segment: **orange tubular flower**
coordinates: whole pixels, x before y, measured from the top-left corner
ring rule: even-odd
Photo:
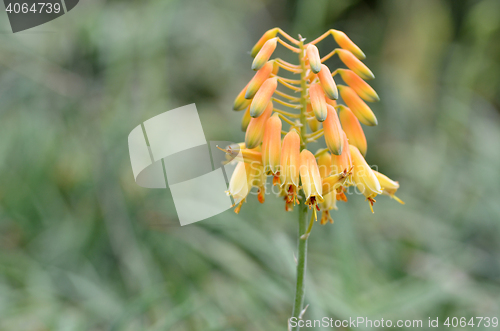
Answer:
[[[369,102],[379,101],[380,99],[378,95],[372,87],[368,84],[360,77],[351,70],[343,69],[337,69],[340,75],[346,84],[350,86],[361,98]]]
[[[323,122],[327,117],[327,106],[324,93],[322,87],[316,83],[312,83],[309,88],[309,93],[311,105],[313,111],[315,116],[318,121]]]
[[[264,133],[264,129],[267,121],[271,116],[273,109],[273,105],[272,101],[270,101],[261,116],[251,119],[246,131],[245,140],[245,144],[247,148],[252,149],[256,147],[261,143]]]
[[[327,66],[323,64],[321,66],[321,70],[318,74],[318,77],[320,81],[322,87],[326,95],[330,99],[334,100],[338,99],[338,92],[337,87],[333,78],[331,72]]]
[[[314,45],[313,44],[309,44],[306,49],[306,54],[309,60],[310,67],[312,72],[316,73],[315,74],[319,73],[322,68],[321,67],[321,60],[319,54],[318,48]]]
[[[342,128],[336,112],[334,107],[330,105],[327,105],[328,115],[326,119],[323,123],[325,141],[329,149],[333,154],[337,155],[341,155],[342,153],[344,141]]]
[[[265,80],[269,78],[273,70],[274,65],[274,61],[268,61],[263,67],[256,72],[254,76],[248,84],[246,89],[245,96],[246,99],[250,99],[253,98],[256,93],[262,85],[263,84]]]
[[[341,60],[347,67],[353,71],[362,78],[367,80],[374,79],[375,77],[369,68],[364,64],[349,51],[342,49],[337,49],[337,52]]]
[[[389,196],[394,199],[398,202],[402,204],[404,204],[404,202],[394,195],[399,188],[399,183],[396,181],[394,181],[389,178],[383,174],[374,170],[373,171],[375,175],[379,181],[382,190],[382,194]]]
[[[258,70],[262,68],[264,64],[268,61],[270,57],[276,48],[278,39],[278,37],[276,37],[266,41],[254,59],[253,63],[251,68],[254,70]]]
[[[277,77],[273,77],[265,80],[260,88],[255,95],[251,103],[250,108],[250,116],[255,118],[260,116],[264,111],[270,102],[271,98],[277,87]]]
[[[354,90],[347,86],[339,85],[338,87],[342,98],[346,104],[351,110],[361,123],[370,126],[374,126],[378,124],[377,120],[375,116],[371,110],[362,99],[358,96]]]
[[[277,35],[279,29],[278,28],[274,28],[265,32],[261,38],[259,40],[254,46],[251,51],[251,57],[255,57],[260,50],[267,41],[273,38]]]
[[[340,47],[349,51],[353,54],[359,59],[365,59],[366,57],[365,55],[359,47],[354,43],[350,40],[350,39],[344,32],[331,29],[333,30],[330,30],[335,40]]]
[[[349,144],[345,133],[343,133],[343,145],[344,147],[341,155],[332,155],[332,164],[333,172],[334,174],[345,173],[345,174],[349,173],[352,167],[352,161],[351,157],[350,148],[348,148]]]
[[[297,192],[299,184],[300,151],[300,137],[296,130],[294,129],[285,135],[283,140],[280,164],[280,182],[286,196],[287,210],[290,210],[289,204],[295,204],[297,200]]]
[[[250,105],[251,101],[251,100],[246,99],[245,96],[246,90],[249,84],[247,84],[240,92],[236,98],[233,105],[233,110],[235,110],[237,111],[245,109]]]
[[[350,150],[353,162],[353,173],[352,177],[354,184],[359,191],[366,197],[370,204],[370,207],[373,213],[373,203],[375,202],[374,198],[379,194],[382,194],[381,186],[378,179],[373,171],[369,166],[356,146],[350,145]]]
[[[262,158],[264,169],[267,174],[272,174],[275,179],[272,184],[276,184],[279,180],[279,178],[280,170],[279,172],[281,153],[281,135],[282,123],[280,119],[277,114],[273,114],[266,122],[263,140],[262,145]]]
[[[350,144],[356,146],[365,157],[367,150],[367,143],[365,135],[361,126],[356,116],[352,113],[350,109],[344,106],[340,105],[339,108],[339,116],[342,127],[347,137]]]
[[[333,209],[337,210],[336,202],[337,200],[336,196],[337,194],[335,191],[326,193],[324,182],[325,178],[329,177],[332,171],[331,155],[327,152],[321,154],[318,158],[318,164],[320,175],[322,179],[322,184],[323,196],[324,200],[319,206],[322,213],[321,220],[322,225],[328,222],[333,223],[333,220],[330,215],[329,211]]]
[[[313,154],[308,150],[304,149],[300,154],[300,176],[303,190],[305,195],[306,200],[306,204],[314,207],[318,203],[323,202],[322,189],[322,182],[318,166],[315,158]]]

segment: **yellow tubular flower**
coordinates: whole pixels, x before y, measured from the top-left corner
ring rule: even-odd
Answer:
[[[255,57],[260,50],[267,41],[273,38],[277,35],[279,29],[278,28],[274,28],[265,32],[261,38],[259,40],[254,46],[251,51],[251,57]]]
[[[268,61],[263,67],[256,72],[254,76],[249,83],[246,89],[245,96],[246,99],[250,99],[253,98],[256,93],[262,85],[263,84],[265,80],[269,78],[273,70],[274,65],[273,61]]]
[[[373,88],[360,77],[351,70],[343,69],[337,69],[340,75],[346,84],[350,86],[361,98],[369,102],[379,101],[380,99],[378,95]]]
[[[300,154],[300,176],[302,185],[302,189],[304,192],[306,200],[306,204],[314,207],[318,203],[323,202],[322,189],[322,182],[318,166],[315,158],[313,154],[308,150],[304,149]]]
[[[252,117],[250,115],[250,104],[245,111],[243,116],[242,118],[241,127],[242,131],[246,131]]]
[[[365,157],[367,150],[367,143],[365,135],[361,126],[356,116],[352,113],[350,109],[346,107],[341,105],[339,108],[339,116],[342,127],[347,137],[350,144],[356,146]]]
[[[258,189],[258,200],[260,203],[264,203],[265,199],[265,188],[267,177],[265,174],[264,169],[262,163],[254,162],[250,164],[251,178],[251,186],[253,187],[257,187]]]
[[[308,58],[311,70],[313,72],[316,74],[320,72],[321,68],[321,61],[318,48],[314,45],[313,44],[309,44],[306,49],[306,54]]]
[[[343,133],[343,138],[344,144],[343,142],[344,147],[341,155],[332,155],[332,164],[333,172],[334,174],[345,173],[345,174],[349,173],[352,167],[352,161],[351,157],[350,148],[348,148],[349,144],[345,133]]]
[[[330,105],[327,105],[328,113],[326,120],[323,123],[325,141],[329,149],[333,154],[338,155],[342,154],[344,140],[343,137],[343,133],[341,125],[334,107]]]
[[[369,68],[364,64],[349,51],[342,49],[338,49],[337,52],[341,61],[350,69],[362,78],[367,80],[374,79],[375,77]]]
[[[255,95],[251,103],[250,108],[250,116],[255,118],[260,116],[264,111],[270,102],[271,98],[277,87],[277,77],[273,77],[265,80],[264,82]]]
[[[251,101],[251,100],[246,99],[245,96],[246,90],[249,84],[247,84],[240,92],[236,98],[233,105],[233,110],[235,110],[237,111],[245,109],[250,105]]]
[[[399,188],[399,183],[396,181],[394,181],[389,178],[383,174],[374,170],[373,171],[375,175],[379,181],[382,190],[382,194],[389,196],[397,201],[402,204],[404,204],[404,202],[394,195]]]
[[[373,171],[369,166],[356,146],[350,145],[350,150],[352,158],[354,168],[353,169],[352,179],[357,189],[366,197],[370,204],[370,207],[373,213],[373,203],[375,202],[374,198],[379,194],[382,194],[381,186],[378,179]]]
[[[263,66],[269,59],[272,54],[276,48],[278,39],[278,37],[276,37],[266,41],[254,59],[253,63],[251,68],[254,70],[258,70],[263,67]]]
[[[235,209],[235,213],[239,213],[242,204],[250,191],[251,187],[251,166],[249,163],[239,162],[236,167],[231,177],[229,185],[229,189],[226,193],[232,196],[236,205],[239,205]]]
[[[258,146],[261,142],[264,134],[264,130],[266,122],[271,116],[273,109],[273,103],[270,101],[261,116],[251,119],[246,131],[245,140],[245,144],[247,148],[252,149]]]
[[[275,178],[279,179],[279,172],[281,153],[281,135],[282,123],[280,119],[277,114],[273,114],[266,122],[263,140],[262,145],[262,156],[264,168],[265,172],[273,174]],[[276,184],[276,180],[274,181]]]
[[[342,98],[346,104],[358,119],[362,123],[369,126],[374,126],[378,124],[377,120],[375,116],[371,110],[362,99],[358,96],[354,90],[347,86],[339,85],[338,87]]]
[[[322,64],[321,66],[321,70],[318,74],[318,77],[320,81],[322,87],[325,93],[328,98],[334,100],[338,99],[338,92],[336,84],[329,69],[326,65]]]
[[[327,106],[324,93],[322,87],[316,83],[312,83],[309,88],[309,93],[311,105],[313,111],[315,116],[318,121],[322,122],[326,119],[327,115]]]
[[[332,169],[331,155],[327,152],[321,154],[318,158],[318,164],[320,175],[323,181],[322,184],[323,196],[324,200],[319,206],[322,213],[321,220],[322,225],[328,222],[333,223],[333,220],[328,212],[333,209],[337,210],[336,202],[337,200],[336,196],[337,194],[335,191],[327,193],[325,190],[324,179],[330,176]]]
[[[344,49],[348,50],[353,54],[359,59],[365,59],[366,57],[365,55],[359,47],[349,39],[349,38],[344,32],[331,29],[333,30],[330,30],[335,40],[340,47]]]
[[[296,196],[299,184],[300,151],[300,137],[296,130],[294,129],[286,134],[283,140],[280,164],[280,182],[286,196],[286,200],[288,204],[292,203],[295,204],[297,200]]]

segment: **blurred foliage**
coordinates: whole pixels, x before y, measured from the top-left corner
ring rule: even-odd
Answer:
[[[296,214],[284,212],[283,202],[269,195],[262,206],[251,197],[237,217],[232,210],[194,225],[179,227],[169,190],[149,190],[135,186],[128,156],[127,135],[138,123],[169,109],[196,102],[208,140],[241,141],[240,114],[231,111],[232,99],[251,77],[249,50],[264,31],[275,26],[311,39],[330,28],[342,29],[362,48],[377,79],[371,82],[383,101],[372,106],[381,124],[365,129],[369,143],[368,162],[401,183],[400,197],[407,202],[405,206],[380,196],[373,216],[363,198],[354,195],[333,214],[335,225],[313,227],[309,251],[306,318],[365,316],[374,319],[422,319],[452,316],[500,316],[500,120],[500,2],[496,0],[305,0],[251,1],[217,0],[197,1],[83,1],[66,16],[25,32],[11,34],[5,11],[0,16],[0,179],[0,330],[283,330],[292,308],[295,280],[293,254],[296,244]],[[335,46],[331,38],[319,46],[322,54]]]

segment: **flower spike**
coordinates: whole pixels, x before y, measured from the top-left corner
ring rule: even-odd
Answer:
[[[369,126],[374,126],[378,124],[377,120],[375,116],[371,110],[362,99],[358,96],[354,90],[347,86],[339,85],[338,87],[342,98],[346,104],[358,119],[362,123]]]
[[[259,70],[269,59],[272,54],[276,48],[278,40],[278,37],[275,37],[266,41],[254,59],[253,63],[251,68],[254,70]]]
[[[271,100],[272,96],[275,91],[277,87],[277,77],[273,77],[265,80],[260,88],[255,95],[251,103],[250,110],[250,116],[255,118],[261,115],[264,111]]]

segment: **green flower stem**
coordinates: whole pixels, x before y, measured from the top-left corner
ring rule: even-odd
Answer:
[[[303,239],[300,238],[307,232],[307,222],[306,218],[308,210],[304,197],[302,196],[299,207],[299,220],[298,243],[297,272],[296,287],[296,291],[293,310],[292,317],[299,318],[303,309],[305,293],[305,277],[307,261],[307,236]],[[301,38],[299,46],[300,48],[299,59],[302,71],[301,72],[301,94],[300,101],[301,105],[300,120],[302,125],[300,129],[301,143],[301,150],[305,149],[307,145],[306,137],[307,131],[306,111],[307,107],[307,102],[306,69],[304,57],[304,46],[302,38]],[[298,326],[291,328],[292,331],[296,331],[301,328]]]

